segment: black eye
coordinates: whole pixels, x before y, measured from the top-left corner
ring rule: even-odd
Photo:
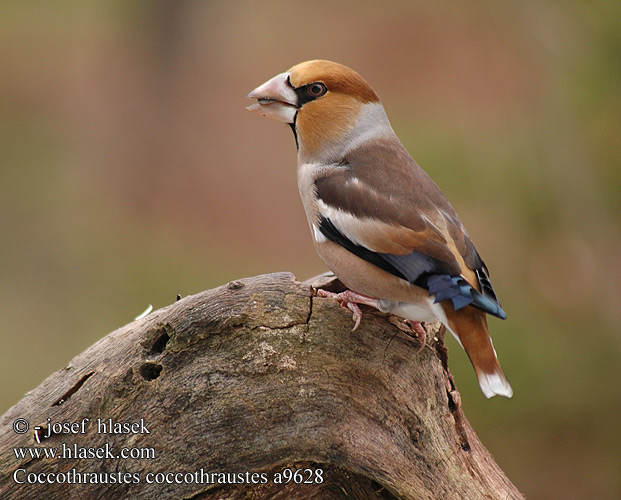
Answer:
[[[324,84],[319,82],[315,82],[315,83],[310,84],[306,87],[306,91],[309,96],[313,98],[315,98],[319,97],[323,95],[327,92],[327,88]]]

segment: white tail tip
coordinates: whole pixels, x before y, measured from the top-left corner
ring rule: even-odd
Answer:
[[[488,399],[496,395],[505,396],[503,397],[511,398],[513,394],[512,388],[505,376],[503,372],[495,372],[493,373],[480,373],[478,379],[479,385],[481,390],[485,396]]]

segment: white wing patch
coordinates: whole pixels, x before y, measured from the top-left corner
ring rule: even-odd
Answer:
[[[352,242],[369,250],[376,251],[370,248],[362,241],[361,236],[357,230],[364,231],[365,226],[367,227],[374,222],[372,218],[359,218],[351,214],[340,209],[334,208],[328,205],[320,199],[317,199],[318,209],[321,216],[330,220],[340,233]]]
[[[318,243],[323,243],[328,240],[327,239],[319,229],[317,225],[313,223],[312,227],[314,240]]]

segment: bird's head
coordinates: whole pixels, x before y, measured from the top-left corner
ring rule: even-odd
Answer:
[[[246,109],[290,124],[295,133],[300,155],[307,161],[327,161],[333,156],[341,156],[345,147],[361,133],[382,124],[389,126],[378,96],[371,86],[355,71],[340,64],[324,60],[311,60],[294,66],[286,72],[277,75],[252,91],[247,97],[257,99],[257,103]]]

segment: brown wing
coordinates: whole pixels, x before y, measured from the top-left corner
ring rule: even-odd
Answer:
[[[374,252],[399,256],[409,256],[410,260],[422,259],[426,261],[425,269],[434,268],[434,272],[442,272],[455,276],[463,276],[475,289],[480,290],[475,270],[484,266],[457,215],[445,196],[430,178],[411,158],[407,152],[397,140],[382,139],[368,142],[348,154],[343,163],[315,181],[322,216],[328,219],[340,233],[354,243]],[[429,261],[437,263],[433,267]]]

